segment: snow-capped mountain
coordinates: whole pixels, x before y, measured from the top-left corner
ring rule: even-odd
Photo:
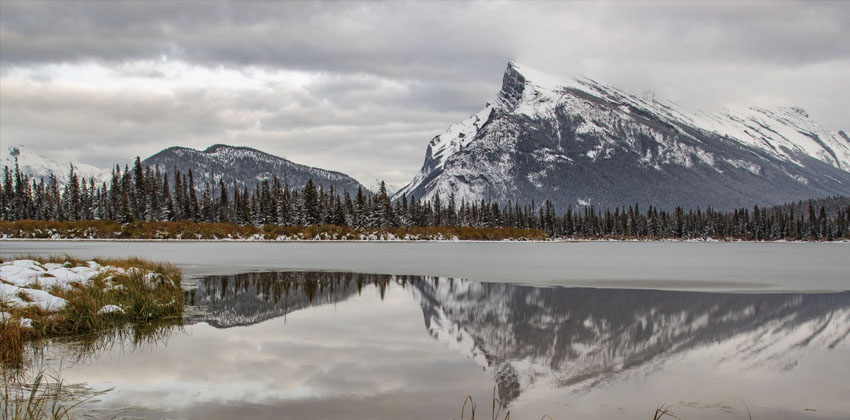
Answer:
[[[252,188],[264,180],[271,180],[276,176],[282,184],[287,183],[291,188],[301,189],[310,178],[317,185],[327,189],[332,186],[339,192],[347,191],[353,194],[362,186],[358,181],[342,173],[297,164],[285,159],[247,147],[237,147],[218,144],[201,151],[183,147],[170,147],[149,157],[141,162],[145,166],[158,167],[163,171],[171,173],[176,169],[185,175],[191,168],[196,180],[196,189],[203,190],[207,181],[215,185],[223,178],[230,189],[234,186]],[[364,193],[369,191],[363,186]]]
[[[848,344],[850,325],[850,292],[822,294],[739,294],[645,290],[578,288],[548,288],[444,279],[438,282],[413,282],[410,289],[422,307],[427,330],[434,338],[463,353],[490,371],[499,382],[500,399],[510,402],[526,391],[536,387],[583,391],[635,371],[651,371],[677,355],[723,343],[723,358],[738,360],[753,368],[787,367],[813,349],[830,349]]]
[[[96,183],[107,182],[111,176],[111,170],[96,167],[91,165],[71,162],[60,162],[46,158],[20,145],[4,147],[0,156],[0,167],[6,167],[10,170],[14,170],[16,158],[21,172],[27,175],[34,181],[42,177],[46,183],[50,174],[54,174],[59,185],[64,185],[67,180],[71,163],[80,180],[94,178]]]
[[[430,140],[423,165],[412,181],[394,195],[431,199],[438,193],[444,201],[453,193],[457,201],[487,200],[526,203],[552,200],[562,211],[568,205],[622,206],[634,204],[692,208],[710,206],[723,209],[744,206],[778,204],[794,200],[850,193],[850,138],[844,131],[832,132],[809,120],[805,111],[798,108],[737,108],[714,114],[688,112],[674,103],[646,99],[587,78],[560,80],[535,70],[509,62],[499,94],[480,111]]]

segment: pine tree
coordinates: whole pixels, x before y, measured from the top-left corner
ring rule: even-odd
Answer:
[[[12,220],[19,220],[24,219],[26,215],[25,212],[26,204],[25,193],[27,181],[25,175],[21,173],[18,163],[17,157],[15,158],[14,179],[14,188],[12,210]]]
[[[188,207],[186,217],[188,219],[196,222],[199,221],[199,205],[196,193],[193,171],[190,169],[188,173],[188,183],[187,194],[188,198],[187,203]]]
[[[294,223],[292,215],[292,203],[291,196],[288,184],[284,184],[283,190],[279,199],[278,200],[277,219],[279,224],[283,226],[292,226]]]
[[[334,205],[332,215],[331,224],[341,226],[346,224],[346,219],[345,210],[339,195],[336,195],[336,199]]]
[[[367,219],[366,215],[367,209],[367,205],[365,195],[363,194],[362,187],[358,187],[358,191],[356,197],[356,201],[354,207],[354,219],[355,227],[360,228],[367,227]]]
[[[132,197],[133,201],[132,204],[132,208],[134,220],[145,220],[145,212],[147,208],[146,201],[146,191],[144,171],[139,157],[137,156],[134,163],[133,175],[134,189],[135,193]]]
[[[183,220],[187,219],[185,210],[186,208],[185,190],[183,183],[184,176],[179,171],[175,171],[173,192],[174,206],[174,220]]]
[[[74,170],[73,165],[70,165],[68,177],[62,197],[62,206],[67,219],[70,220],[75,221],[80,219],[80,210],[81,206],[80,195],[80,187],[78,178]]]
[[[312,179],[308,179],[303,191],[303,197],[305,216],[305,223],[309,225],[319,224],[321,220],[319,211],[318,194]]]
[[[175,206],[172,195],[167,173],[163,173],[163,181],[159,216],[160,220],[169,221],[175,220]]]
[[[382,227],[384,228],[396,225],[394,212],[386,189],[385,182],[381,181],[378,193],[373,201],[372,218],[373,227]]]
[[[219,181],[219,195],[217,222],[228,222],[231,220],[230,217],[228,197],[227,189],[223,177]]]
[[[131,201],[129,192],[129,188],[122,188],[121,203],[119,217],[120,222],[125,223],[129,223],[133,221],[133,212],[130,203]]]
[[[442,226],[443,222],[442,217],[442,208],[439,191],[438,190],[435,194],[433,202],[433,219],[432,226]]]
[[[120,213],[122,205],[122,189],[120,166],[116,165],[112,172],[109,194],[110,207],[108,214],[109,219],[114,220],[120,220]]]
[[[7,166],[4,166],[4,179],[0,187],[0,208],[0,217],[4,220],[8,219],[8,209],[9,203],[13,196],[13,191],[6,185],[10,185],[11,177]]]

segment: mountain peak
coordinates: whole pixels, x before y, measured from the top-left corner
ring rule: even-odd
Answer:
[[[508,64],[503,77],[502,86],[499,97],[505,101],[509,108],[514,108],[521,98],[527,81],[524,75],[521,73],[520,68],[515,62],[511,61]]]
[[[429,200],[437,194],[473,202],[483,199],[504,202],[542,202],[550,199],[559,209],[590,203],[600,207],[616,207],[639,202],[643,205],[723,208],[778,204],[793,200],[847,193],[850,189],[850,147],[845,133],[833,132],[810,120],[803,109],[734,108],[717,114],[693,113],[669,101],[641,97],[590,78],[558,78],[511,60],[506,67],[497,100],[430,140],[421,171],[400,192]]]
[[[500,95],[510,110],[514,108],[522,97],[527,87],[535,91],[550,94],[558,94],[568,89],[576,90],[593,94],[597,94],[594,87],[599,84],[590,79],[573,77],[565,78],[560,78],[514,61],[509,61],[504,74]]]
[[[554,87],[564,84],[564,81],[556,77],[546,73],[518,63],[514,61],[509,61],[506,70],[505,75],[510,74],[514,77],[520,77],[527,82],[531,82],[540,86],[542,85]]]
[[[221,149],[229,149],[233,148],[232,146],[223,144],[215,144],[210,146],[203,151],[205,153],[214,153],[220,150]]]
[[[205,149],[202,153],[214,153],[222,151],[231,151],[236,150],[241,151],[254,152],[263,154],[267,154],[265,153],[253,148],[244,146],[236,146],[224,144],[214,144]]]

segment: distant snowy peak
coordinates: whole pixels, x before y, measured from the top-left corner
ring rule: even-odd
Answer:
[[[786,201],[850,193],[850,139],[844,131],[833,132],[810,120],[801,108],[764,109],[735,107],[716,113],[692,112],[670,101],[636,95],[590,78],[561,79],[510,61],[504,73],[500,91],[481,110],[429,140],[423,165],[412,181],[393,196],[397,198],[404,194],[424,199],[454,195],[457,201],[542,202],[549,199],[562,209],[569,205],[619,206],[637,203],[669,206],[729,208],[757,204],[778,204]]]
[[[0,158],[0,166],[8,167],[10,171],[14,170],[16,158],[19,170],[35,181],[42,177],[46,183],[51,173],[57,178],[57,182],[61,185],[66,184],[71,164],[73,164],[75,172],[80,180],[86,180],[93,178],[97,183],[109,181],[111,174],[111,170],[96,167],[91,165],[71,162],[59,162],[45,157],[20,145],[16,145],[3,148]]]

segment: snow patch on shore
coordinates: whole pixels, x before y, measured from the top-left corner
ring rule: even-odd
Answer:
[[[45,311],[54,312],[63,309],[68,302],[64,299],[55,295],[56,291],[64,290],[75,284],[85,285],[94,277],[105,273],[124,272],[123,269],[110,266],[102,266],[96,262],[90,261],[83,266],[73,267],[69,264],[47,263],[43,264],[37,261],[24,259],[7,262],[0,264],[0,300],[9,306],[23,308],[35,306]],[[6,320],[10,315],[4,311],[0,321]],[[21,325],[25,326],[27,320],[21,319]]]

